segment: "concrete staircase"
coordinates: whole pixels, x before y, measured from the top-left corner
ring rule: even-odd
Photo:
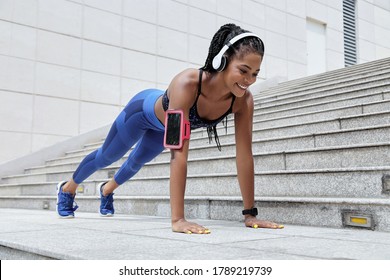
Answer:
[[[260,93],[254,91],[255,111],[253,130],[253,147],[255,166],[256,202],[261,218],[288,224],[309,225],[332,227],[355,226],[390,232],[390,59],[384,59],[283,83]],[[187,217],[233,220],[241,220],[242,201],[236,176],[233,120],[230,119],[226,136],[224,127],[218,128],[223,152],[217,150],[214,143],[210,146],[204,130],[192,132],[186,195],[186,207]],[[55,188],[57,181],[69,179],[84,156],[101,145],[102,141],[85,144],[84,149],[70,151],[60,158],[48,159],[44,166],[34,166],[25,170],[24,174],[3,177],[0,182],[0,208],[54,209],[56,201]],[[165,151],[152,162],[148,164],[132,179],[119,188],[115,194],[115,205],[118,213],[165,216],[170,216],[169,195],[169,152]],[[97,212],[99,202],[96,189],[97,184],[112,176],[126,157],[111,166],[95,173],[80,186],[76,199],[80,207],[80,211]]]

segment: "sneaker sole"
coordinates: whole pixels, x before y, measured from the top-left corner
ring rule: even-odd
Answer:
[[[74,215],[62,216],[59,214],[58,209],[58,201],[59,203],[58,197],[60,190],[61,186],[67,182],[68,181],[63,181],[59,183],[58,183],[56,187],[57,191],[57,195],[56,212],[58,217],[62,219],[70,219],[74,218]]]
[[[105,215],[100,213],[100,210],[99,212],[100,216],[103,217],[112,217],[115,215],[113,214],[105,214]]]
[[[101,182],[103,183],[99,183],[97,187],[99,192],[99,199],[102,195],[101,190],[101,187],[102,185],[108,183],[106,182]],[[98,213],[101,217],[111,217],[115,215],[110,213],[108,214],[103,214],[99,211],[101,210],[99,208]]]

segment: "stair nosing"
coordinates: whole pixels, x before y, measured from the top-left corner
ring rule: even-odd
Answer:
[[[362,172],[373,172],[390,171],[390,166],[370,166],[364,167],[365,166],[361,167],[326,168],[306,169],[299,169],[277,170],[273,170],[255,171],[254,176],[275,175],[297,174],[318,173],[339,173]],[[219,177],[237,177],[237,173],[233,172],[223,172],[225,173],[195,174],[188,174],[187,178]],[[58,184],[58,181],[42,181],[44,182],[20,183],[10,183],[0,184],[0,188],[3,187],[18,187],[26,185],[32,186],[37,185],[54,185]],[[138,177],[132,178],[132,181],[153,180],[169,180],[169,176],[165,175],[158,176]],[[82,183],[94,183],[103,181],[108,178],[102,178],[100,179],[94,179],[86,180]],[[110,168],[116,168],[115,166]],[[61,171],[60,173],[66,173]],[[73,172],[72,170],[67,172]]]
[[[331,92],[331,94],[327,95],[321,95],[314,98],[308,98],[309,100],[314,99],[318,97],[324,97],[336,95],[353,92],[355,92],[358,90],[341,90],[349,87],[343,84],[330,89],[325,89],[318,91],[313,90],[315,89],[324,87],[320,86],[315,88],[311,88],[299,91],[287,91],[280,95],[273,95],[279,98],[272,100],[265,100],[270,97],[261,98],[261,92],[258,98],[254,99],[255,104],[264,104],[274,102],[287,100],[293,98],[300,97],[313,94],[312,91],[317,94]],[[386,83],[374,86],[365,85],[365,84],[378,82],[379,81],[385,81],[390,79],[389,71],[389,73],[386,73],[389,77],[377,79],[375,79],[368,81],[363,81],[359,83],[353,83],[353,86],[363,85],[358,91],[375,88],[387,86],[389,84]],[[294,93],[298,93],[295,96]],[[290,103],[289,101],[285,103]]]
[[[390,200],[386,198],[359,198],[337,197],[306,197],[298,196],[294,197],[290,196],[282,197],[284,196],[255,196],[254,200],[257,202],[264,202],[300,203],[323,204],[345,204],[360,205],[381,206],[390,207]],[[185,198],[188,202],[189,200],[232,201],[241,202],[243,197],[237,196],[191,196],[189,195]],[[169,195],[155,196],[157,195],[149,196],[127,196],[117,195],[114,200],[165,200],[169,201],[170,199]],[[42,196],[34,195],[24,196],[0,196],[0,200],[3,199],[43,199],[52,200],[56,199],[56,196],[50,196],[46,195]],[[95,195],[89,196],[78,196],[76,199],[80,201],[85,200],[95,200],[99,197]]]

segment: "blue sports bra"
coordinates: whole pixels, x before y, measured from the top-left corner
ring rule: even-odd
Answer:
[[[208,120],[200,117],[198,113],[197,106],[197,102],[201,94],[202,78],[203,71],[204,70],[200,69],[197,95],[196,99],[189,112],[189,118],[191,130],[198,129],[196,128],[206,127],[210,143],[213,137],[213,135],[216,142],[218,149],[221,150],[219,139],[216,127],[219,123],[225,119],[224,124],[227,130],[227,117],[232,111],[233,105],[235,100],[235,96],[233,94],[231,105],[227,112],[217,119],[213,120]],[[164,111],[168,111],[169,105],[168,90],[167,92],[166,90],[162,98],[162,103]]]

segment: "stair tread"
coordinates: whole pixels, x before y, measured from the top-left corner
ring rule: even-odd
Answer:
[[[313,100],[324,97],[328,96],[341,95],[348,93],[352,91],[358,92],[362,90],[368,89],[379,88],[384,87],[388,85],[388,81],[390,77],[389,73],[386,73],[386,77],[383,77],[376,79],[354,83],[351,85],[342,84],[336,83],[338,84],[332,84],[332,88],[324,88],[321,86],[310,88],[304,90],[300,89],[299,91],[287,91],[277,95],[272,96],[274,99],[267,97],[262,98],[262,94],[254,100],[256,105],[257,104],[277,102],[281,102],[290,99],[294,99],[299,98],[305,96],[310,96],[315,92],[316,96],[312,98],[307,98]],[[351,90],[350,87],[359,85],[363,85],[357,90]],[[367,85],[367,84],[377,82],[378,84],[374,86]],[[379,81],[383,81],[387,83],[380,84],[379,85]],[[346,88],[350,88],[347,90],[341,90]],[[320,93],[328,93],[322,95]],[[322,90],[315,90],[320,89]]]
[[[351,128],[335,130],[330,130],[321,132],[309,133],[290,135],[283,137],[278,137],[258,139],[258,138],[253,140],[252,143],[258,143],[262,142],[283,140],[299,138],[307,137],[317,135],[315,136],[334,134],[353,132],[371,130],[385,128],[390,128],[390,122],[389,124],[368,126],[363,127]],[[50,161],[64,159],[79,158],[81,155],[71,155],[70,151],[66,156],[50,160]],[[204,145],[200,145],[191,147],[190,150],[197,150],[205,148],[209,148],[209,145]],[[82,149],[72,152],[76,153],[89,152],[94,150],[97,148],[91,149]],[[233,133],[229,133],[225,135],[220,135],[220,139],[223,140],[223,138],[229,136],[234,135]],[[222,147],[232,145],[234,145],[234,142],[222,143]],[[254,129],[253,131],[254,133],[265,129]],[[63,165],[61,164],[53,164],[52,166],[59,165]],[[46,166],[38,166],[37,168],[41,168]],[[78,162],[80,161],[76,161],[74,163]],[[103,143],[102,141],[100,145]],[[29,169],[35,169],[34,168]]]
[[[362,204],[373,205],[390,206],[390,200],[387,198],[360,198],[338,197],[311,197],[275,196],[255,196],[255,201],[272,202],[279,202],[286,203],[284,202],[297,203],[334,203],[339,204],[343,203],[354,204]],[[242,201],[242,197],[238,196],[193,196],[189,195],[184,199],[189,200],[210,200],[233,201]],[[170,196],[166,195],[162,195],[158,196],[155,195],[151,196],[133,196],[117,195],[114,200],[126,200],[130,199],[139,200],[169,200]],[[15,199],[56,199],[56,196],[44,195],[27,195],[25,196],[0,196],[0,198]],[[95,200],[99,196],[93,195],[88,196],[77,196],[77,200]]]
[[[326,109],[320,111],[316,111],[308,112],[300,114],[287,115],[282,117],[277,117],[268,119],[253,121],[256,122],[262,122],[271,120],[280,119],[290,118],[293,116],[298,116],[314,114],[336,110],[348,108],[350,108],[362,106],[362,104],[357,104],[359,105],[343,106],[334,108]],[[320,122],[327,120],[331,120],[346,119],[356,117],[368,116],[377,114],[386,113],[390,113],[390,109],[389,111],[385,111],[370,113],[355,115],[345,116],[337,118],[333,118],[325,119],[317,121],[316,122]],[[363,105],[380,104],[384,102],[390,102],[390,98],[389,100],[377,101],[366,103]],[[83,150],[85,149],[80,149],[78,150],[70,151],[67,153],[78,152]],[[254,115],[258,116],[263,115],[267,115],[267,113],[259,113]],[[103,141],[93,143],[97,145],[103,143]],[[203,139],[206,137],[198,137],[194,139]],[[271,113],[283,111],[285,110],[277,110]],[[301,108],[301,107],[297,107],[293,109],[297,109]],[[303,122],[305,124],[310,122]],[[233,124],[232,124],[228,126],[233,126]],[[303,106],[303,107],[307,107],[308,106]],[[315,123],[315,122],[311,122],[311,123]]]
[[[337,173],[360,172],[367,172],[386,171],[390,171],[390,164],[389,166],[357,167],[330,168],[304,169],[275,170],[259,171],[255,171],[255,176],[262,175],[292,174],[323,173]],[[187,178],[217,177],[235,177],[238,175],[234,172],[226,172],[222,173],[195,174],[188,174]],[[5,187],[29,185],[34,186],[34,185],[51,184],[56,185],[59,181],[40,181],[42,182],[20,183],[6,183],[0,184],[0,187]],[[131,180],[148,180],[169,179],[169,175],[162,175],[160,176],[135,177]],[[85,179],[84,183],[100,182],[108,178],[100,178],[102,179],[86,180]],[[66,173],[73,172],[73,170],[64,171],[56,172],[54,173]],[[107,169],[117,168],[120,166],[113,166],[111,167],[107,167]],[[46,174],[45,172],[40,175]]]
[[[366,93],[355,95],[352,97],[343,97],[331,100],[321,101],[317,101],[320,99],[339,96],[343,94],[338,94],[321,96],[316,98],[312,98],[296,100],[288,102],[276,104],[271,104],[261,103],[255,104],[255,111],[263,111],[261,110],[277,107],[281,107],[286,105],[297,104],[304,103],[302,102],[312,101],[312,103],[305,105],[298,105],[293,107],[289,107],[284,109],[276,109],[273,111],[268,111],[264,113],[269,114],[275,112],[295,110],[296,109],[312,107],[326,104],[330,104],[345,101],[373,96],[377,95],[381,95],[390,93],[390,91],[385,91],[380,90],[368,94]],[[390,84],[390,78],[389,81]]]
[[[388,69],[388,66],[390,61],[389,57],[384,59],[378,60],[361,64],[354,65],[347,68],[342,68],[338,69],[315,75],[308,76],[289,81],[282,82],[279,85],[266,90],[265,89],[265,93],[269,93],[271,95],[275,93],[275,91],[281,91],[285,88],[296,86],[300,87],[306,83],[309,84],[313,84],[317,80],[326,81],[331,77],[333,82],[335,75],[338,79],[342,77],[348,77],[355,76],[359,73],[364,75],[365,74],[371,75],[369,74],[375,75],[376,71],[380,71],[384,69]],[[372,68],[376,70],[373,71],[367,71]],[[357,70],[361,70],[357,72]]]
[[[318,147],[314,147],[303,149],[296,149],[284,150],[265,152],[257,152],[253,153],[253,157],[260,156],[264,156],[282,154],[288,154],[305,153],[325,151],[347,150],[356,149],[372,148],[385,147],[390,146],[390,142],[375,142],[377,143],[354,144],[335,146]],[[208,157],[190,158],[189,157],[188,162],[207,161],[213,160],[230,159],[235,158],[235,154],[230,154],[228,155],[224,154],[224,155]],[[60,171],[54,171],[37,173],[29,174],[20,174],[8,176],[3,177],[3,179],[12,178],[17,178],[42,175],[64,173],[71,172],[74,170],[64,170]],[[160,160],[162,161],[150,162],[146,165],[155,165],[168,164],[171,162],[168,160]],[[114,163],[109,168],[116,168],[120,166]]]

